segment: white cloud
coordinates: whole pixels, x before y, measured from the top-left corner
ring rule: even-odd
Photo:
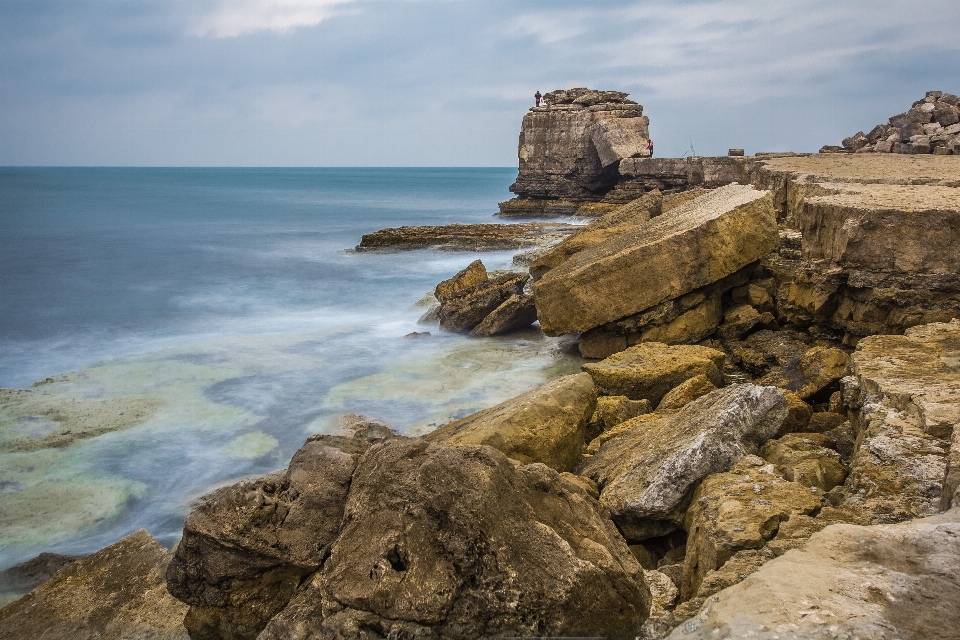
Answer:
[[[199,16],[190,30],[191,35],[203,37],[229,38],[259,31],[285,32],[295,28],[318,25],[324,19],[345,12],[345,5],[351,4],[355,0],[219,0],[214,9]]]

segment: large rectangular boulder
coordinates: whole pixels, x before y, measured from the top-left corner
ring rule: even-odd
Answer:
[[[581,332],[639,312],[714,282],[735,272],[773,250],[778,242],[776,218],[769,192],[756,190],[749,186],[734,184],[710,192],[649,222],[583,251],[545,274],[533,287],[542,330],[549,335]]]

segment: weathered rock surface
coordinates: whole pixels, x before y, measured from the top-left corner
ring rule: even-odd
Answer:
[[[552,103],[549,98],[546,106],[532,108],[524,117],[518,145],[519,169],[517,180],[510,188],[520,199],[501,204],[501,216],[521,211],[521,215],[536,214],[537,208],[522,206],[528,203],[536,206],[547,215],[553,213],[549,203],[560,201],[572,202],[575,211],[577,202],[597,202],[615,186],[618,178],[617,165],[622,158],[649,154],[646,148],[649,120],[642,115],[642,107],[618,92],[598,92],[587,89],[573,89],[565,92]],[[580,98],[565,102],[572,92],[581,92]],[[560,96],[557,91],[545,95]],[[585,95],[595,96],[583,101]]]
[[[441,282],[435,287],[434,294],[435,298],[441,303],[452,297],[464,294],[487,282],[489,278],[487,270],[480,259],[474,261],[449,279]]]
[[[775,465],[777,472],[789,481],[808,487],[814,487],[826,492],[843,483],[846,476],[846,470],[840,462],[840,454],[823,446],[827,438],[816,436],[821,434],[808,434],[789,434],[778,439],[768,441],[760,450],[759,455],[765,460]]]
[[[469,335],[475,337],[488,337],[506,334],[530,327],[537,319],[537,314],[533,296],[529,294],[516,295],[510,297],[486,316],[481,323],[472,329]]]
[[[442,299],[439,315],[441,329],[458,333],[468,333],[482,323],[484,319],[513,296],[520,297],[523,293],[523,288],[528,276],[508,273],[490,279],[461,293]]]
[[[291,460],[288,469],[226,487],[207,495],[196,504],[185,522],[183,536],[166,575],[170,592],[191,607],[184,623],[194,638],[255,638],[269,619],[285,606],[303,579],[321,567],[339,533],[351,478],[359,456],[374,442],[393,437],[392,432],[378,423],[357,421],[353,436],[312,435]]]
[[[603,358],[643,342],[665,342],[671,344],[690,344],[699,342],[713,334],[720,324],[723,316],[721,297],[729,290],[748,281],[755,265],[751,265],[713,283],[684,295],[657,305],[644,311],[592,329],[580,335],[578,339],[578,346],[583,356],[591,358]]]
[[[163,575],[172,554],[142,529],[110,546],[74,562],[58,571],[51,579],[19,600],[0,610],[0,636],[6,640],[124,640],[136,638],[148,638],[152,640],[188,640],[188,634],[182,623],[188,607],[168,594]]]
[[[559,471],[569,471],[579,462],[585,442],[588,423],[593,416],[597,405],[597,393],[593,380],[585,373],[563,377],[498,405],[446,425],[426,435],[427,440],[455,444],[489,445],[521,463],[539,462]]]
[[[625,396],[600,396],[597,400],[597,414],[594,419],[599,419],[601,431],[606,430],[638,416],[650,413],[653,409],[649,400],[632,400]]]
[[[558,223],[518,223],[514,224],[454,224],[438,226],[408,226],[382,229],[373,233],[363,235],[355,251],[390,250],[414,250],[428,248],[453,251],[491,251],[526,248],[548,243],[554,243],[578,230],[578,225]]]
[[[786,400],[776,388],[741,384],[717,390],[689,404],[681,411],[658,422],[655,429],[641,425],[619,437],[607,441],[593,457],[586,459],[577,472],[596,481],[601,491],[601,503],[609,508],[614,520],[627,539],[638,541],[667,533],[679,527],[694,490],[707,475],[726,471],[743,456],[755,453],[761,444],[774,435],[787,414]]]
[[[831,492],[831,501],[836,507],[856,510],[867,523],[889,523],[930,515],[948,506],[958,483],[957,468],[951,465],[951,455],[955,455],[956,426],[960,421],[960,320],[912,328],[903,336],[874,336],[862,339],[851,359],[852,376],[845,379],[845,394],[857,408],[855,416],[859,436],[857,448],[850,460],[850,474],[843,486]]]
[[[530,263],[530,275],[535,280],[541,278],[545,273],[585,250],[623,233],[632,228],[646,223],[652,218],[662,214],[663,210],[663,198],[659,191],[654,190],[635,200],[619,207],[612,212],[602,216],[580,229],[570,237],[552,247],[539,257]]]
[[[960,580],[960,510],[955,509],[940,515],[903,524],[865,527],[845,524],[833,525],[814,535],[803,548],[790,551],[766,564],[739,584],[711,597],[697,616],[672,632],[671,640],[751,637],[765,640],[857,638],[960,638]]]
[[[722,373],[725,357],[724,353],[710,348],[691,345],[672,346],[654,342],[640,344],[595,363],[587,363],[582,367],[593,379],[600,393],[604,395],[625,396],[633,400],[647,400],[656,406],[668,391],[690,378],[703,375],[716,386],[723,386]]]
[[[643,571],[599,505],[585,490],[542,464],[520,466],[490,447],[444,445],[418,440],[395,440],[372,448],[362,459],[354,477],[345,511],[343,530],[322,570],[306,581],[285,609],[271,621],[259,638],[263,640],[286,638],[494,638],[516,636],[603,636],[613,639],[634,638],[651,606]]]
[[[709,475],[697,488],[685,517],[685,528],[688,533],[681,592],[684,601],[696,596],[705,575],[710,571],[720,568],[739,550],[758,550],[777,535],[781,523],[799,515],[810,515],[821,508],[821,494],[811,492],[808,486],[786,480],[775,472],[774,468],[755,456],[749,456],[735,465],[729,472]]]
[[[648,223],[581,252],[544,275],[534,286],[541,327],[549,335],[584,331],[640,312],[728,276],[772,250],[777,243],[776,219],[768,193],[748,186],[730,185],[701,196]]]
[[[662,412],[677,409],[681,409],[689,403],[717,389],[717,386],[705,375],[702,374],[688,379],[675,387],[665,394],[657,406],[657,411]]]

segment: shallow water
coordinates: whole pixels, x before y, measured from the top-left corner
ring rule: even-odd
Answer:
[[[464,254],[428,251],[376,254],[347,252],[363,234],[387,226],[489,221],[515,175],[515,169],[0,169],[0,386],[26,390],[0,394],[0,569],[47,550],[81,554],[96,550],[143,526],[167,546],[176,542],[191,500],[237,478],[282,468],[309,433],[329,431],[343,412],[380,416],[403,432],[418,434],[577,369],[581,361],[535,330],[509,337],[478,340],[432,331],[428,338],[407,339],[423,309],[410,307],[437,283],[480,256],[489,268],[507,268],[513,253]]]

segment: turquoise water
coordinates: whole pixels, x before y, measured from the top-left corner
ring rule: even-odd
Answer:
[[[422,433],[449,420],[515,395],[578,367],[578,361],[536,330],[506,338],[477,340],[432,331],[429,339],[404,339],[424,309],[410,307],[433,287],[479,255],[437,252],[353,253],[361,235],[389,225],[488,222],[516,174],[516,169],[196,169],[0,168],[0,386],[28,392],[0,391],[0,569],[47,550],[86,554],[142,526],[168,545],[176,542],[191,500],[219,485],[284,466],[309,433],[334,430],[338,416],[348,411],[381,417],[405,433]],[[508,267],[512,252],[480,254],[489,269]]]

